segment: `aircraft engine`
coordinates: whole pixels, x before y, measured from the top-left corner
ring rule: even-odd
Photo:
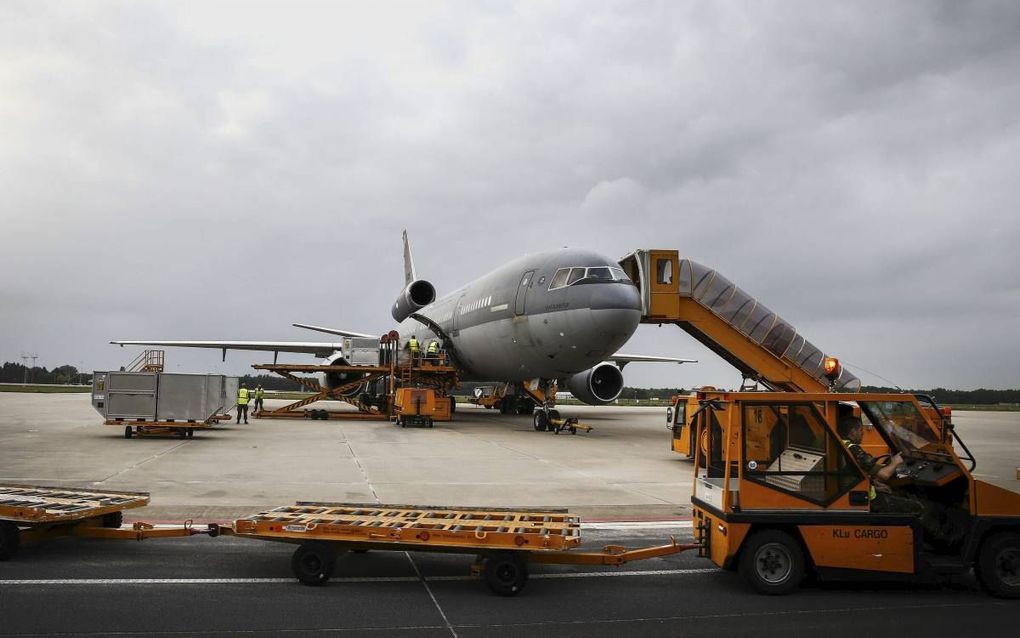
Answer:
[[[320,382],[324,387],[331,389],[337,388],[357,380],[366,375],[362,373],[336,372],[326,372],[321,375]],[[341,353],[335,353],[322,361],[322,365],[348,365],[347,360],[343,357]],[[344,397],[352,397],[365,390],[365,384],[361,384],[341,393]]]
[[[576,399],[590,405],[602,405],[610,403],[618,398],[622,391],[624,384],[623,374],[618,367],[609,363],[602,363],[588,370],[574,375],[567,380],[567,387]]]
[[[397,322],[401,322],[414,312],[434,302],[436,298],[436,292],[434,286],[426,280],[416,280],[407,285],[398,297],[392,309],[392,316]]]

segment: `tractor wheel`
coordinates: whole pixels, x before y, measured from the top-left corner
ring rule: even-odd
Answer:
[[[535,431],[546,431],[549,427],[548,419],[546,413],[542,410],[536,410],[533,415],[533,423]]]
[[[528,578],[527,563],[517,552],[507,551],[495,553],[485,558],[483,572],[486,583],[492,592],[499,596],[516,596],[524,587]]]
[[[295,551],[292,557],[291,564],[294,574],[299,581],[306,585],[313,586],[318,586],[327,582],[331,576],[336,562],[336,553],[327,543],[316,541],[309,541],[301,544]]]
[[[982,543],[975,569],[978,580],[987,593],[995,597],[1011,599],[1020,598],[1020,534],[1009,532],[994,534]]]
[[[766,530],[757,533],[747,540],[741,551],[740,572],[752,587],[760,593],[770,595],[780,595],[789,593],[798,588],[805,575],[805,559],[798,541],[788,534],[778,530]]]
[[[20,543],[20,531],[16,524],[10,521],[0,521],[0,561],[10,560],[17,553]]]

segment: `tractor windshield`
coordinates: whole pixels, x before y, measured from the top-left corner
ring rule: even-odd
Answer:
[[[945,455],[938,434],[930,425],[914,403],[906,401],[858,401],[860,407],[874,425],[880,428],[899,444],[903,451]]]

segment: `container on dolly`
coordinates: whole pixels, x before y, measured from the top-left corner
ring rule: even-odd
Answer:
[[[231,418],[226,413],[234,406],[238,392],[238,378],[221,375],[174,373],[157,371],[95,372],[93,378],[92,405],[105,419],[105,424],[124,428],[124,437],[175,434],[181,438],[191,438],[197,429],[206,429],[223,420]]]

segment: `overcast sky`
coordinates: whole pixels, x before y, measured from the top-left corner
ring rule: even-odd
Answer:
[[[402,285],[400,230],[410,232],[419,273],[444,293],[521,254],[565,246],[588,247],[618,259],[636,248],[669,247],[718,270],[788,320],[820,348],[841,357],[866,382],[916,387],[1020,388],[1020,2],[475,2],[453,3],[5,2],[0,16],[0,361],[37,351],[40,365],[114,369],[138,353],[106,344],[111,339],[322,339],[290,326],[295,320],[376,333],[392,328],[388,309]],[[630,365],[627,384],[647,386],[739,385],[739,374],[676,327],[641,326],[625,352],[698,357],[694,366]],[[241,353],[171,351],[168,370],[244,372],[261,358]]]

